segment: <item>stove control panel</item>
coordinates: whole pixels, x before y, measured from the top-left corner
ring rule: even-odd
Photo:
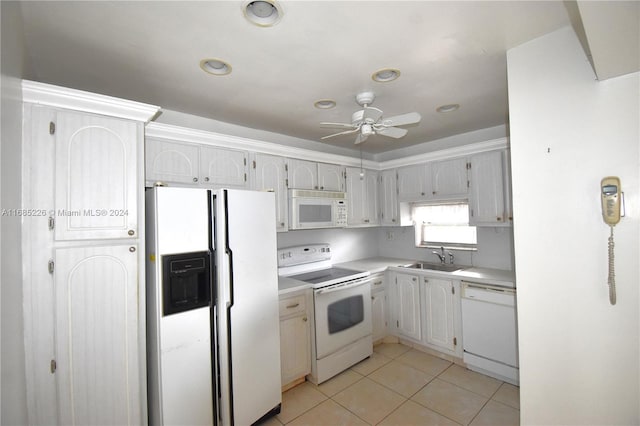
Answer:
[[[303,264],[326,261],[331,259],[331,252],[330,245],[326,243],[321,243],[317,244],[312,244],[301,246],[296,246],[284,248],[278,250],[278,267],[280,268]]]

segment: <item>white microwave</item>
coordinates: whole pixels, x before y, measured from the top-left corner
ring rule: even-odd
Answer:
[[[290,229],[307,229],[324,228],[345,227],[347,224],[347,206],[346,193],[334,191],[325,191],[294,189],[289,189],[289,207]]]

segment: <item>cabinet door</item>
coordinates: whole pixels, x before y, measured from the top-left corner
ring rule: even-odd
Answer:
[[[309,161],[293,159],[288,159],[288,170],[289,188],[302,189],[318,189],[318,180],[317,163]]]
[[[372,326],[373,334],[372,338],[374,342],[385,337],[387,333],[386,306],[386,291],[379,291],[372,294]]]
[[[380,221],[382,225],[399,225],[399,210],[397,194],[397,187],[396,170],[385,170],[380,173],[379,199],[380,207]]]
[[[361,169],[353,167],[346,168],[347,199],[349,211],[348,218],[348,225],[352,226],[369,225],[373,225],[378,224],[378,213],[377,184],[378,176],[377,172],[369,170],[363,170],[364,175],[361,178]]]
[[[163,141],[151,139],[147,139],[145,147],[145,176],[146,181],[151,183],[159,181],[169,183],[198,183],[200,174],[199,171],[199,147],[196,145]]]
[[[425,321],[425,339],[428,344],[452,351],[455,349],[454,342],[453,285],[452,281],[428,277],[424,277],[423,304],[426,316]]]
[[[141,337],[138,332],[138,303],[137,254],[135,245],[116,245],[101,247],[67,248],[55,250],[55,270],[54,274],[55,296],[56,375],[59,407],[59,424],[94,425],[141,425],[141,387],[139,369],[142,354],[138,351]]]
[[[211,147],[200,147],[200,166],[201,182],[206,185],[218,188],[222,187],[243,188],[247,188],[247,152]]]
[[[378,179],[379,175],[377,171],[366,170],[364,178],[365,188],[364,187],[365,199],[365,203],[364,207],[365,215],[365,224],[375,225],[379,224],[379,219],[378,214],[379,210],[378,205]]]
[[[345,167],[339,165],[320,163],[317,164],[318,174],[318,185],[320,190],[341,191],[345,191]]]
[[[363,225],[365,222],[365,215],[366,203],[365,199],[366,189],[365,190],[366,181],[360,177],[361,168],[347,167],[346,170],[346,187],[348,211],[348,225],[352,226]]]
[[[440,199],[443,198],[467,198],[468,194],[467,163],[466,157],[455,159],[435,162],[431,164],[431,192],[432,198]]]
[[[113,238],[129,238],[138,234],[137,214],[137,192],[138,188],[137,161],[137,143],[142,133],[141,124],[125,120],[72,112],[58,112],[56,120],[56,156],[55,203],[56,213],[55,236],[56,240],[67,240]]]
[[[471,156],[470,177],[470,224],[481,226],[501,225],[505,224],[504,216],[505,212],[503,181],[503,155],[502,151],[491,151]]]
[[[300,315],[280,321],[280,336],[282,386],[291,382],[310,373],[310,333],[308,320],[306,315]]]
[[[416,340],[421,340],[421,334],[420,307],[419,284],[418,277],[406,274],[396,274],[395,281],[396,292],[395,293],[395,303],[396,329],[398,334]]]
[[[285,158],[281,157],[263,154],[255,154],[252,164],[252,188],[256,190],[266,190],[275,192],[276,204],[276,226],[278,231],[286,231],[288,227],[288,204],[286,182],[286,175]]]
[[[397,169],[398,200],[402,201],[416,201],[425,199],[427,196],[427,166],[423,164],[408,166]]]

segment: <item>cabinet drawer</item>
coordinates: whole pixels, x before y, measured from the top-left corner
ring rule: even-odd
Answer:
[[[306,312],[306,295],[300,295],[298,296],[292,297],[280,300],[279,303],[279,313],[280,317],[287,316],[293,314]]]

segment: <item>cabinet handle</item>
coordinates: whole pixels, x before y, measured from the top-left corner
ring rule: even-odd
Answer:
[[[135,233],[135,231],[133,230],[129,230],[128,233],[129,236],[133,236]]]
[[[502,221],[502,218],[501,217],[497,217],[497,221]]]
[[[132,253],[136,251],[136,248],[132,246],[130,248],[129,246],[129,251]]]
[[[318,187],[317,185],[313,187],[315,188],[313,189],[316,189],[317,191]]]
[[[322,190],[324,190],[324,187],[322,186],[319,188]]]
[[[396,219],[392,219],[391,221],[395,223],[396,221]]]
[[[432,191],[432,194],[435,195],[436,195],[437,192],[436,191]]]
[[[416,282],[415,281],[417,280],[416,277],[412,277],[412,281]]]
[[[284,221],[283,223],[282,221],[280,224],[281,227],[284,227],[285,225]]]
[[[303,322],[307,322],[308,320],[307,316],[306,315],[302,318]]]
[[[421,192],[421,195],[423,196],[426,194],[423,192]]]
[[[193,182],[198,182],[198,178],[196,177],[194,177],[193,180]]]
[[[209,182],[210,178],[209,180],[209,177],[205,177],[204,181],[205,179],[205,182]]]
[[[290,309],[295,308],[299,306],[299,303],[294,303],[296,304],[289,305],[285,308]]]
[[[384,282],[380,281],[376,281],[378,282],[374,282],[374,285],[380,285]]]

